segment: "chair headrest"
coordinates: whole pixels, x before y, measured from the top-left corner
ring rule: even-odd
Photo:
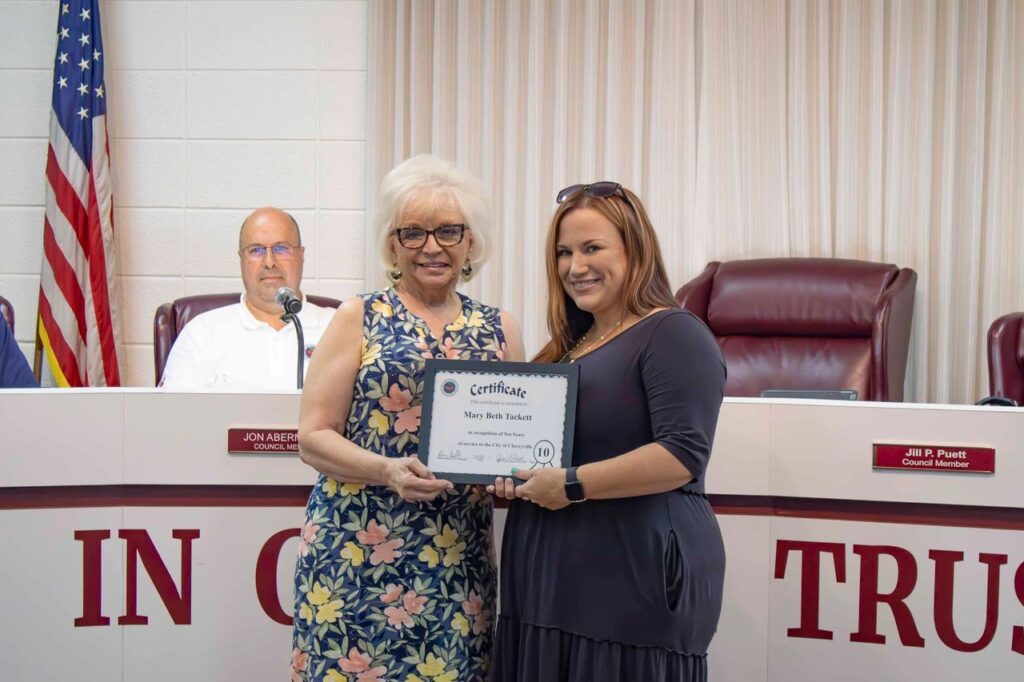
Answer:
[[[15,320],[13,307],[8,300],[1,296],[0,297],[0,313],[6,320],[13,334]]]
[[[232,293],[230,294],[215,294],[188,296],[175,300],[172,305],[172,315],[176,332],[180,333],[187,323],[202,313],[239,302],[241,293]]]
[[[867,337],[871,335],[874,314],[883,293],[900,271],[895,265],[841,259],[783,258],[729,261],[722,263],[715,272],[708,307],[708,323],[717,336],[739,335]]]

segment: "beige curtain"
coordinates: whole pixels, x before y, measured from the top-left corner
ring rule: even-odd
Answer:
[[[885,261],[916,269],[919,279],[907,390],[908,401],[972,402],[988,393],[985,334],[993,318],[1024,307],[1024,2],[1004,1],[621,0],[377,1],[369,4],[370,67],[368,181],[371,203],[383,172],[411,154],[429,151],[453,160],[479,175],[492,192],[499,249],[468,293],[512,311],[523,323],[529,352],[545,339],[542,241],[558,189],[574,182],[615,179],[642,195],[658,230],[674,287],[697,274],[709,260],[775,256],[828,256]]]

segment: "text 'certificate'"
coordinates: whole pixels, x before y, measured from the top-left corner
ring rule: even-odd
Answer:
[[[440,360],[427,359],[420,438],[420,457],[437,477],[460,483],[492,483],[496,476],[508,477],[513,468],[524,469],[571,466],[571,461],[579,367],[571,364],[553,364]]]

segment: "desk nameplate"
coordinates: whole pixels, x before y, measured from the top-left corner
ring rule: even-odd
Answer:
[[[995,449],[990,447],[976,446],[929,444],[902,444],[874,443],[873,448],[873,469],[933,471],[948,473],[995,473]]]
[[[296,428],[237,427],[228,429],[228,442],[227,449],[230,454],[298,454],[299,448]]]

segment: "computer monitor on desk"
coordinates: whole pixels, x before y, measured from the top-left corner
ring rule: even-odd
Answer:
[[[820,390],[800,389],[765,389],[760,393],[760,397],[765,398],[779,398],[802,399],[827,400],[858,400],[858,394],[856,390],[844,389],[824,389]]]

